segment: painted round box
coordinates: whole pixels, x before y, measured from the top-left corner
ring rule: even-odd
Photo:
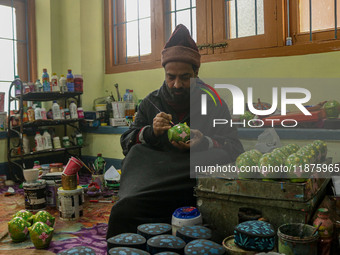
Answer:
[[[123,233],[110,238],[107,240],[108,250],[113,249],[111,248],[121,247],[134,248],[138,249],[145,250],[146,244],[146,239],[142,236],[138,234],[132,233]]]
[[[152,254],[156,254],[162,252],[170,251],[172,252],[176,252],[180,254],[183,254],[184,248],[186,244],[183,240],[175,236],[171,235],[160,235],[150,238],[147,242],[147,251],[148,251]]]
[[[33,221],[33,224],[37,222],[42,222],[47,224],[48,226],[53,227],[55,222],[55,216],[54,218],[51,214],[44,210],[42,210],[38,212],[29,219]]]
[[[28,233],[28,229],[31,225],[31,224],[20,217],[15,217],[8,222],[8,231],[11,238],[13,242],[21,242],[26,240]]]
[[[74,247],[63,251],[58,253],[57,255],[76,255],[81,254],[92,255],[96,255],[96,253],[92,248],[84,246],[77,246],[79,247]]]
[[[275,243],[275,230],[271,224],[263,221],[248,221],[241,223],[236,226],[234,232],[235,243],[242,248],[247,250],[266,251],[270,251],[274,249]]]
[[[203,226],[185,226],[176,231],[176,236],[178,237],[185,241],[187,243],[188,243],[194,240],[201,239],[207,239],[207,240],[211,239],[212,234],[211,230]]]
[[[156,255],[180,255],[178,253],[172,252],[163,252],[155,254]]]
[[[124,247],[117,247],[109,250],[109,255],[123,255],[121,254],[128,255],[149,255],[151,254],[147,252],[139,249]]]
[[[24,219],[26,221],[30,223],[32,223],[31,219],[30,219],[33,215],[30,211],[26,210],[21,210],[19,211],[13,215],[13,219],[15,217],[20,217]]]
[[[224,247],[212,241],[203,239],[200,239],[192,241],[186,245],[185,250],[185,255],[192,255],[205,254],[224,255],[225,253],[226,252]]]
[[[137,229],[137,233],[145,237],[147,240],[155,236],[159,235],[170,234],[172,233],[172,229],[171,225],[164,223],[152,223],[148,224],[143,224],[138,226]]]
[[[50,227],[46,224],[42,222],[37,222],[32,225],[32,226],[28,228],[30,236],[30,238],[34,245],[36,249],[41,249],[48,248],[52,239],[53,235],[54,229]]]

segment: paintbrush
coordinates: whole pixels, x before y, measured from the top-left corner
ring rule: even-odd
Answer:
[[[162,112],[149,98],[145,98],[160,112]],[[169,122],[174,126],[175,124],[170,120]]]

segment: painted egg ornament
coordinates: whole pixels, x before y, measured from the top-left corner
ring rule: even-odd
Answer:
[[[15,217],[20,217],[24,219],[26,221],[30,223],[32,223],[30,218],[34,215],[29,211],[25,210],[21,210],[19,211],[13,215],[13,219]]]
[[[48,226],[52,227],[54,226],[55,218],[51,214],[44,210],[41,210],[31,217],[31,218],[33,221],[33,223],[40,222],[46,223]]]
[[[8,223],[8,231],[10,236],[14,243],[15,242],[21,242],[26,240],[29,231],[29,227],[32,225],[30,223],[26,221],[21,217],[15,217],[10,221]]]
[[[329,100],[331,101],[327,101],[324,105],[324,107],[326,114],[327,118],[331,119],[336,118],[339,116],[339,112],[340,106],[339,102],[338,102],[335,100]]]
[[[48,248],[52,239],[53,235],[54,229],[50,227],[46,224],[42,222],[36,222],[32,226],[28,228],[30,235],[31,240],[33,243],[35,247],[35,248],[40,249]]]
[[[301,168],[308,162],[308,159],[304,156],[300,155],[296,153],[293,153],[287,158],[285,162],[285,166],[287,166],[289,170],[289,172],[287,175],[287,176],[290,180],[290,182],[298,183],[299,182],[305,182],[308,180],[305,178],[298,178],[301,177],[306,177]]]
[[[274,154],[274,155],[270,153],[265,153],[260,159],[258,165],[262,173],[261,175],[264,177],[263,181],[274,181],[271,179],[277,179],[281,173],[277,172],[267,171],[271,168],[279,167],[279,166],[283,165],[284,162],[282,158]]]
[[[296,144],[289,144],[283,147],[284,152],[285,150],[288,154],[289,155],[290,155],[297,152],[300,148],[300,146]]]
[[[183,142],[187,142],[190,138],[190,127],[185,123],[179,123],[168,130],[168,138],[170,142],[174,141],[177,142],[181,141]]]
[[[320,140],[314,140],[316,141],[312,141],[314,142],[312,143],[315,148],[321,153],[321,161],[324,161],[327,154],[327,145],[324,141]]]

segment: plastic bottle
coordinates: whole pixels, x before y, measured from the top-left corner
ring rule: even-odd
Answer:
[[[95,168],[96,172],[96,174],[104,174],[105,172],[105,165],[106,163],[100,152],[98,155],[97,153],[97,157],[94,163]]]
[[[41,108],[41,114],[42,120],[47,120],[47,113],[45,108]]]
[[[136,105],[138,101],[138,100],[133,90],[129,90],[130,98],[129,96],[130,106],[130,115],[128,116],[134,116],[136,111]]]
[[[38,92],[42,92],[43,90],[43,86],[40,81],[41,80],[37,79],[34,85],[35,87],[35,91]]]
[[[64,110],[60,105],[60,113],[61,119],[65,119],[65,115]]]
[[[75,91],[74,88],[74,78],[72,72],[72,70],[70,69],[68,69],[67,80],[67,88],[69,92],[73,92]]]
[[[44,145],[43,138],[39,132],[36,132],[35,139],[36,149],[35,147],[36,151],[38,151],[44,150]]]
[[[76,119],[78,118],[77,107],[77,106],[74,101],[72,101],[69,106],[70,113],[71,119]]]
[[[83,92],[83,79],[82,75],[74,75],[74,90],[77,92]]]
[[[33,169],[41,169],[41,166],[39,161],[34,161]]]
[[[24,82],[23,85],[23,93],[25,94],[30,92],[30,88],[28,84],[29,83]]]
[[[35,115],[35,120],[41,120],[42,118],[42,109],[40,107],[36,107],[34,111]]]
[[[23,85],[22,81],[20,80],[19,76],[16,75],[14,81],[11,83],[14,84],[15,88],[15,96],[20,95],[21,95],[21,89]]]
[[[43,142],[44,146],[43,144],[45,150],[50,149],[52,149],[52,145],[51,136],[47,130],[45,130],[43,134]]]
[[[66,92],[68,91],[67,86],[67,80],[65,76],[63,75],[62,74],[59,80],[60,91],[62,92]]]
[[[32,107],[29,107],[27,111],[28,119],[29,122],[31,122],[35,121],[35,113]]]
[[[61,148],[60,138],[57,136],[53,138],[53,145],[55,149],[57,149]]]
[[[53,117],[54,120],[58,120],[61,119],[60,107],[57,102],[58,101],[53,101],[52,109]]]
[[[125,116],[129,116],[130,111],[128,110],[130,110],[130,106],[129,101],[130,103],[129,99],[130,101],[130,94],[129,89],[126,89],[126,92],[123,96],[123,100],[125,103]]]
[[[51,79],[51,91],[55,92],[59,92],[60,91],[58,83],[58,77],[56,73],[53,73]]]
[[[50,92],[51,90],[49,78],[49,76],[47,72],[47,69],[45,68],[44,67],[42,77],[43,91],[46,92]]]
[[[23,146],[24,154],[29,154],[30,152],[30,147],[29,140],[26,134],[23,134]]]

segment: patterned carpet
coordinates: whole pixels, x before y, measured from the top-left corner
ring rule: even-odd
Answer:
[[[47,207],[46,211],[50,212],[56,219],[53,238],[49,248],[45,250],[36,250],[29,238],[25,241],[20,243],[13,243],[8,235],[8,230],[7,223],[18,210],[25,209],[24,198],[24,191],[17,186],[14,186],[16,193],[15,195],[5,196],[8,187],[0,187],[0,199],[1,203],[0,208],[0,254],[9,254],[13,255],[22,254],[54,254],[67,249],[78,246],[86,246],[91,248],[98,254],[106,254],[106,241],[105,237],[107,228],[107,224],[113,203],[93,203],[88,201],[91,199],[98,199],[98,197],[94,198],[90,198],[85,195],[84,211],[84,215],[77,220],[73,221],[60,220],[58,210],[54,207]],[[83,180],[81,177],[80,184],[88,182],[88,179]],[[112,199],[110,198],[99,198],[99,199],[103,200]]]

